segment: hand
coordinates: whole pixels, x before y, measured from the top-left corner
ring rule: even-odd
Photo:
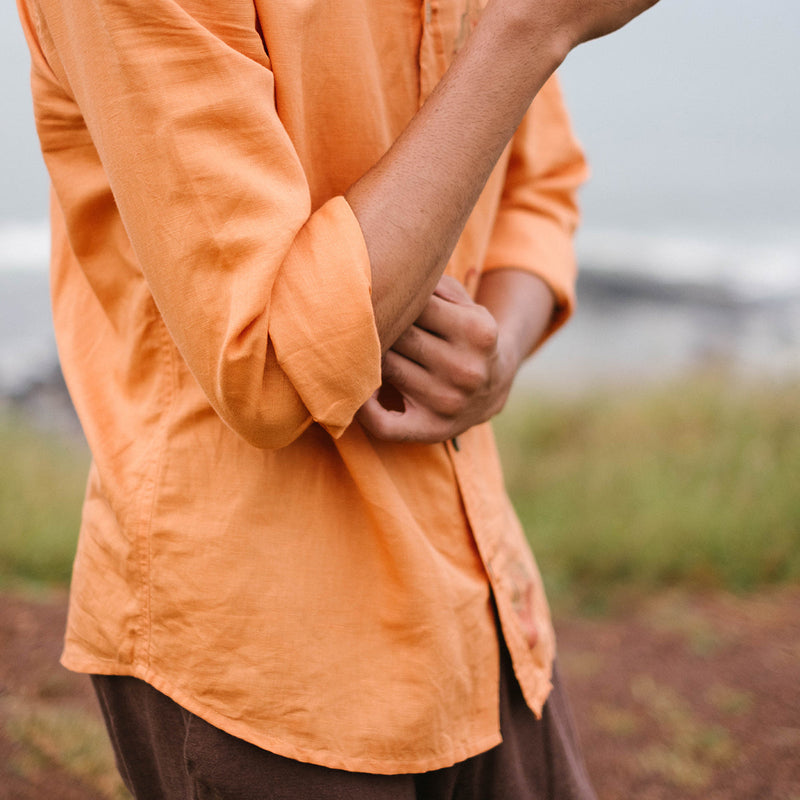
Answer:
[[[607,35],[623,27],[637,16],[656,4],[657,0],[553,0],[558,13],[566,26],[572,32],[573,46]]]
[[[504,351],[497,322],[485,307],[474,302],[456,280],[446,276],[441,279],[420,316],[399,338],[385,356],[383,368],[384,387],[361,408],[356,418],[369,433],[383,440],[434,443],[451,439],[474,425],[486,421],[500,411],[506,400],[518,364]]]
[[[562,42],[565,47],[561,52],[562,59],[572,49],[582,43],[613,33],[655,4],[659,0],[538,0],[534,4],[529,0],[501,0],[503,5],[514,15],[516,29],[523,31],[534,41],[539,41],[542,35]]]

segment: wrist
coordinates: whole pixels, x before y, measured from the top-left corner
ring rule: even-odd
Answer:
[[[524,354],[521,354],[517,338],[510,332],[501,328],[498,332],[495,378],[495,403],[490,416],[493,416],[501,411],[505,404],[519,368],[524,358]]]
[[[509,59],[518,77],[526,73],[535,86],[534,95],[545,79],[558,68],[570,52],[579,42],[579,34],[556,18],[552,11],[548,11],[545,3],[528,0],[491,0],[483,13],[479,26],[491,27],[496,33],[497,38],[502,44],[498,51]]]

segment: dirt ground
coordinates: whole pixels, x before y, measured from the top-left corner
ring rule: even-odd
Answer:
[[[629,599],[599,617],[573,617],[558,619],[561,671],[569,688],[590,771],[601,799],[667,800],[800,800],[800,588],[786,588],[744,598],[667,592],[646,601]],[[36,597],[7,593],[0,595],[0,800],[96,800],[126,797],[114,773],[93,695],[85,678],[69,674],[57,664],[65,613],[65,596],[59,593]]]

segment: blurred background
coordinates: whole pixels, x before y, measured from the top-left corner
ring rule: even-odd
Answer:
[[[525,367],[497,427],[510,490],[544,572],[562,640],[561,660],[570,682],[591,769],[602,798],[800,798],[800,441],[800,5],[794,0],[667,0],[612,38],[587,44],[569,56],[560,74],[574,122],[594,173],[582,195],[584,223],[577,240],[580,268],[578,312],[570,324]],[[87,456],[60,383],[48,309],[47,182],[33,128],[27,78],[28,58],[12,2],[0,4],[0,357],[0,765],[0,797],[121,797],[89,695],[53,666],[57,656]]]

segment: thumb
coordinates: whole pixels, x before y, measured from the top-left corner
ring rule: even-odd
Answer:
[[[443,429],[441,420],[437,420],[427,409],[406,400],[405,411],[390,410],[381,405],[376,395],[373,395],[356,414],[356,419],[365,430],[377,439],[396,442],[412,442],[431,443],[444,441],[452,435]]]
[[[386,439],[393,438],[390,434],[396,430],[398,419],[405,411],[387,409],[379,400],[379,393],[375,392],[356,413],[355,419],[367,432],[380,439]]]

